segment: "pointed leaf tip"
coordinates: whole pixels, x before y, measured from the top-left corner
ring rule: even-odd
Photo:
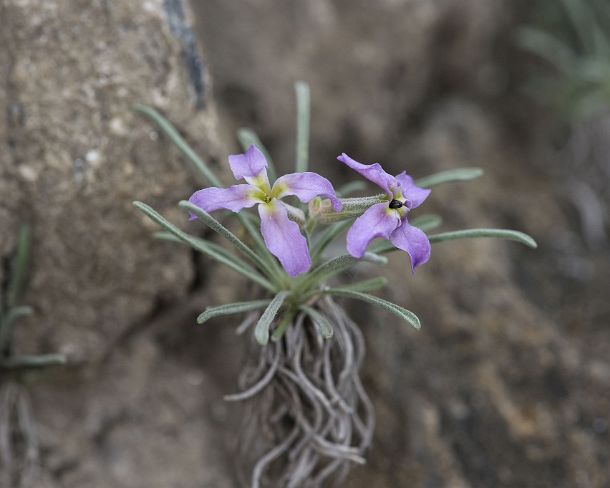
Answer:
[[[531,248],[536,249],[538,246],[537,242],[529,235],[519,231],[504,229],[493,229],[481,228],[479,229],[467,229],[430,235],[429,239],[431,243],[467,238],[497,238],[511,240],[521,243]]]
[[[211,319],[216,317],[237,314],[260,309],[269,304],[270,300],[252,300],[254,301],[236,302],[218,306],[208,307],[198,316],[197,321],[198,324],[202,324]]]

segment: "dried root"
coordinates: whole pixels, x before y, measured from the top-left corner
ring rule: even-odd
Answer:
[[[241,431],[239,460],[246,460],[246,471],[251,473],[250,487],[257,488],[264,486],[313,488],[340,482],[346,475],[352,463],[364,464],[364,452],[371,443],[374,426],[374,409],[362,386],[359,373],[365,352],[364,340],[358,327],[331,298],[327,297],[316,306],[333,323],[334,337],[324,341],[304,314],[298,315],[279,342],[264,348],[257,347],[258,360],[244,369],[239,380],[242,392],[225,398],[232,401],[248,401]]]

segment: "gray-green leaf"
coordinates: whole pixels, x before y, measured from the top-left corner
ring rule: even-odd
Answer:
[[[274,319],[285,300],[289,292],[283,291],[278,293],[269,304],[260,318],[255,327],[255,339],[262,345],[266,345],[269,340],[269,333],[270,327]]]
[[[179,206],[191,212],[212,229],[230,242],[241,252],[259,266],[259,268],[266,271],[271,276],[273,276],[273,271],[267,263],[247,246],[238,238],[212,216],[200,208],[187,201],[179,201]]]
[[[307,83],[300,81],[295,84],[295,88],[297,103],[297,133],[296,156],[296,172],[304,172],[308,170],[309,146],[310,114],[310,91]]]
[[[523,244],[531,248],[537,248],[537,243],[533,238],[523,232],[504,229],[496,229],[481,228],[477,229],[467,229],[430,235],[429,239],[432,243],[465,238],[498,238],[512,240]]]
[[[145,115],[155,123],[158,127],[176,146],[209,183],[215,186],[222,186],[220,181],[213,172],[207,165],[186,142],[170,122],[157,111],[150,107],[142,105],[136,105],[135,110]]]
[[[421,324],[417,316],[412,312],[396,304],[372,295],[346,289],[332,288],[324,291],[323,293],[338,296],[343,296],[360,300],[376,305],[384,309],[397,316],[411,325],[415,328],[420,330]]]
[[[419,186],[425,188],[430,188],[440,184],[452,182],[467,181],[478,178],[483,175],[483,170],[476,167],[464,168],[444,171],[425,177],[418,179],[415,183]]]
[[[134,206],[143,212],[150,218],[168,231],[178,239],[183,242],[202,253],[212,258],[254,281],[270,291],[274,291],[275,287],[266,279],[248,265],[244,265],[243,261],[233,256],[218,246],[200,239],[194,237],[184,232],[172,224],[157,212],[149,206],[141,202],[134,202]],[[163,234],[157,234],[157,237],[166,238]]]
[[[252,300],[254,301],[236,302],[218,306],[208,307],[198,316],[197,321],[198,324],[202,324],[211,319],[216,317],[237,314],[260,309],[266,306],[270,303],[270,300]]]
[[[323,338],[328,339],[332,337],[334,333],[332,325],[327,317],[313,308],[308,306],[302,306],[301,309],[310,316],[315,326],[320,334]]]

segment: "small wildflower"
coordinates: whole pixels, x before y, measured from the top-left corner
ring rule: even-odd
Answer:
[[[387,201],[373,205],[356,220],[349,230],[347,236],[347,250],[353,256],[359,258],[363,256],[368,245],[373,239],[380,237],[390,240],[394,246],[406,252],[410,258],[412,270],[429,260],[431,248],[429,240],[424,232],[408,223],[407,217],[409,212],[423,203],[430,193],[430,190],[417,187],[410,176],[403,172],[395,177],[389,174],[377,163],[370,165],[361,164],[343,153],[337,159],[383,189],[387,196]]]
[[[188,200],[208,213],[222,208],[235,212],[257,205],[261,222],[261,233],[268,249],[277,258],[291,277],[306,272],[312,264],[305,237],[301,233],[299,225],[288,218],[288,208],[280,199],[287,196],[296,196],[301,202],[306,203],[318,196],[328,198],[336,211],[341,210],[341,203],[337,198],[332,185],[327,179],[313,172],[292,173],[278,178],[271,187],[267,174],[267,162],[261,151],[252,144],[244,154],[229,156],[229,164],[236,179],[244,179],[248,184],[240,184],[225,188],[210,187],[197,191]]]

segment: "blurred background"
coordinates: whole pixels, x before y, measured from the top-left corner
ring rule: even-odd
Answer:
[[[539,241],[538,251],[493,239],[436,244],[430,262],[411,277],[405,255],[394,255],[383,273],[391,280],[386,296],[418,314],[424,326],[418,332],[367,306],[345,303],[366,334],[368,349],[363,375],[377,411],[376,435],[365,466],[353,468],[347,487],[610,487],[610,268],[608,210],[610,203],[610,4],[605,0],[285,0],[160,0],[132,1],[2,0],[0,4],[0,259],[0,281],[7,292],[20,225],[28,223],[32,234],[29,280],[23,300],[34,312],[16,327],[10,354],[65,354],[67,365],[36,369],[0,368],[0,482],[2,487],[236,487],[233,454],[241,406],[227,405],[221,397],[234,391],[247,340],[235,335],[233,322],[219,320],[197,329],[194,317],[207,305],[245,298],[244,281],[179,246],[152,240],[153,225],[131,207],[132,200],[144,200],[176,223],[195,231],[175,204],[202,185],[169,142],[132,108],[137,102],[152,106],[166,115],[205,160],[230,181],[225,157],[239,151],[234,131],[247,125],[259,134],[282,172],[292,172],[294,160],[295,80],[309,82],[312,96],[311,167],[337,184],[355,179],[334,157],[344,151],[364,163],[380,162],[394,174],[404,170],[416,177],[463,166],[480,166],[486,173],[480,180],[437,187],[425,206],[445,219],[442,229],[494,226],[523,230]],[[380,270],[362,267],[361,276],[378,274]]]

